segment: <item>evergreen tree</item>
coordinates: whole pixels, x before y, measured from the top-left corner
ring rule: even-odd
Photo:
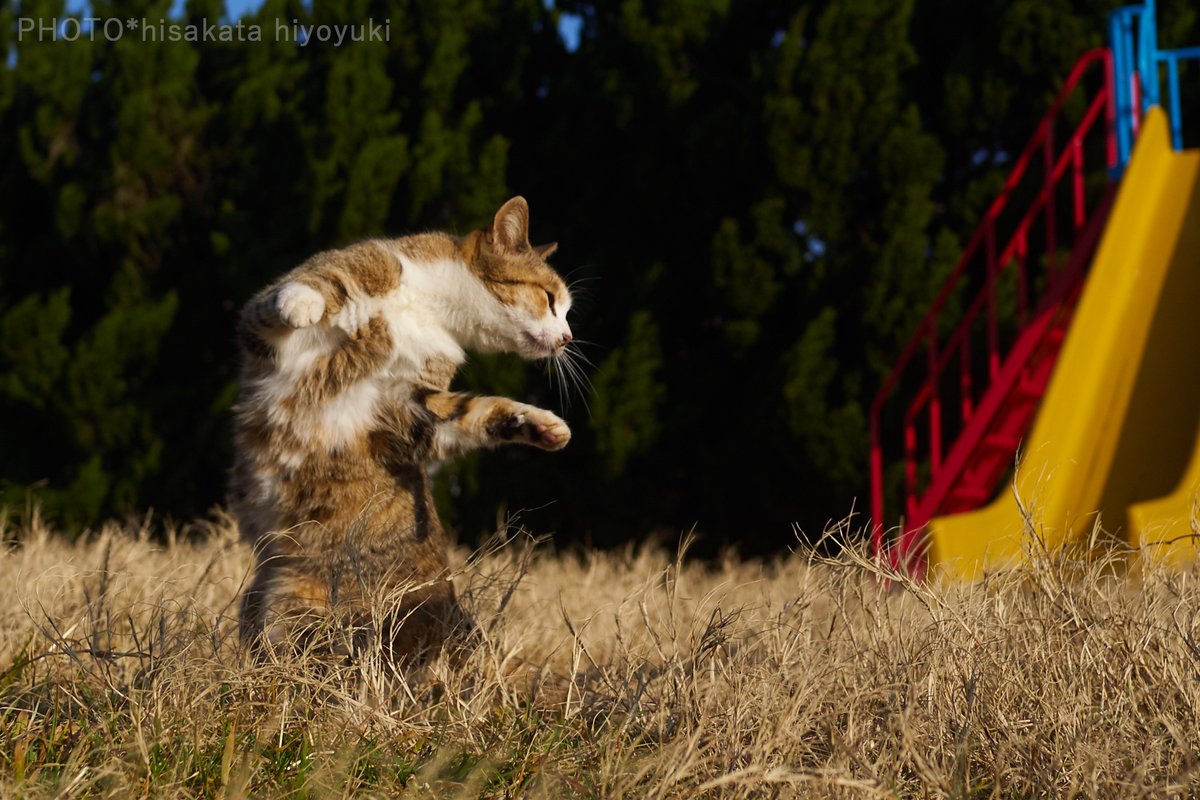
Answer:
[[[788,545],[793,521],[814,532],[865,494],[865,407],[1076,57],[1104,41],[1104,14],[1117,0],[993,0],[972,4],[935,0],[557,0],[268,0],[246,20],[263,30],[262,42],[18,39],[16,17],[62,18],[63,0],[26,0],[0,10],[0,284],[0,503],[21,508],[33,497],[64,524],[79,526],[148,507],[191,516],[221,501],[230,452],[228,411],[236,393],[235,315],[252,291],[315,252],[369,236],[485,225],[504,198],[519,192],[531,200],[535,240],[563,243],[553,260],[577,285],[572,324],[592,363],[592,385],[565,413],[576,434],[570,448],[553,456],[513,448],[441,467],[438,488],[448,516],[468,540],[494,525],[498,509],[525,509],[530,526],[600,543],[696,526],[711,539],[769,548]],[[539,369],[512,357],[477,357],[464,370],[460,385],[553,405],[556,391]],[[315,24],[361,24],[388,23],[387,41],[303,42],[277,32]],[[1161,0],[1159,33],[1166,46],[1200,43],[1200,16],[1189,0]],[[95,0],[92,16],[166,19],[168,0]],[[226,20],[223,0],[188,0],[180,24]],[[557,33],[564,13],[581,22],[579,47],[568,48]]]

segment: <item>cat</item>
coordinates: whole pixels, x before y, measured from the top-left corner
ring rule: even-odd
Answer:
[[[446,537],[432,500],[426,464],[485,447],[517,442],[553,451],[567,446],[572,432],[561,418],[546,410],[504,398],[451,392],[448,385],[469,351],[515,353],[529,360],[564,356],[573,336],[566,318],[573,302],[567,285],[546,261],[557,245],[529,245],[529,206],[516,196],[501,206],[490,227],[459,238],[440,232],[364,241],[342,249],[319,253],[255,295],[242,310],[237,331],[242,360],[239,397],[234,408],[236,456],[230,483],[230,504],[256,555],[253,579],[242,596],[240,635],[254,650],[295,644],[296,631],[338,611],[362,627],[374,598],[408,586],[381,631],[392,656],[404,657],[436,646],[462,618],[448,574]]]

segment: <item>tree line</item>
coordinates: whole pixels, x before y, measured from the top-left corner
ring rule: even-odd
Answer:
[[[534,242],[560,241],[554,262],[578,287],[572,324],[594,366],[565,414],[577,435],[561,455],[508,449],[441,466],[436,477],[445,516],[468,541],[515,510],[534,529],[600,545],[696,527],[707,539],[756,549],[787,546],[794,522],[810,533],[847,513],[866,488],[866,409],[875,390],[1066,72],[1083,50],[1103,44],[1104,14],[1115,2],[1096,0],[795,0],[557,0],[268,0],[247,20],[267,32],[262,41],[146,41],[137,36],[60,38],[31,36],[20,20],[69,16],[62,0],[0,2],[0,455],[0,502],[17,511],[37,505],[68,530],[147,508],[186,519],[220,504],[231,454],[229,409],[237,391],[233,319],[253,290],[318,250],[369,237],[435,228],[461,232],[484,225],[504,198],[519,193],[530,199]],[[461,386],[559,406],[545,372],[511,357],[477,357],[461,375]],[[94,0],[91,17],[229,23],[222,0],[189,0],[178,18],[165,0]],[[281,20],[290,26],[388,24],[387,38],[336,42],[270,36]],[[1166,46],[1200,41],[1196,8],[1187,0],[1161,0],[1159,38]],[[579,23],[578,42],[559,35],[563,14]]]

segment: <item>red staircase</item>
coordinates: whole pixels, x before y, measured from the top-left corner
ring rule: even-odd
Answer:
[[[877,555],[887,554],[892,565],[921,572],[924,527],[933,516],[976,509],[988,502],[1010,467],[1045,392],[1113,196],[1106,170],[1116,163],[1111,57],[1107,49],[1096,49],[1079,59],[945,283],[873,402],[870,413],[873,542]],[[903,464],[903,513],[895,536],[884,536],[886,481],[900,476],[884,474],[884,460]],[[1057,128],[1072,130],[1058,142]],[[981,364],[972,353],[983,353]]]

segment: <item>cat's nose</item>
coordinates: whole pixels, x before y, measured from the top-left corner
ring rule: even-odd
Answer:
[[[564,347],[570,344],[574,340],[570,332],[565,332],[567,333],[562,334],[559,345],[560,347]]]

